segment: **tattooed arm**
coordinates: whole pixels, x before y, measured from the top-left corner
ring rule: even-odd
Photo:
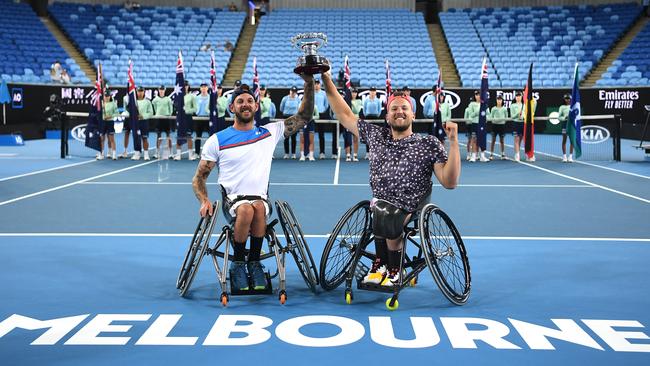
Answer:
[[[212,169],[216,166],[216,162],[201,160],[198,166],[192,182],[193,190],[201,205],[200,208],[200,216],[205,218],[206,214],[213,215],[213,207],[208,197],[206,181]]]
[[[301,76],[305,81],[302,101],[297,113],[284,121],[285,128],[283,136],[288,137],[297,132],[307,124],[312,118],[314,106],[314,80],[312,75],[307,75],[303,74]]]

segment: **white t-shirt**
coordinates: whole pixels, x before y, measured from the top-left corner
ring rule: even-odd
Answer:
[[[266,198],[267,194],[273,153],[278,142],[284,139],[284,122],[275,122],[246,131],[237,130],[232,127],[227,128],[211,136],[206,142],[202,152],[201,159],[216,162],[219,169],[219,177],[218,182],[225,188],[228,195],[256,195]]]

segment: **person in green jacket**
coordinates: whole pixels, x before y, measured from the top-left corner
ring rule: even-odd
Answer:
[[[154,119],[155,117],[157,139],[156,146],[156,152],[153,158],[157,158],[161,157],[160,149],[162,132],[164,132],[166,137],[166,144],[171,153],[172,144],[171,139],[171,117],[173,113],[173,104],[170,97],[165,96],[165,86],[161,85],[158,89],[156,97],[151,101],[155,111]],[[173,157],[170,154],[169,158]]]
[[[229,102],[228,98],[223,96],[223,89],[221,83],[217,87],[217,112],[216,129],[215,133],[227,128],[225,117],[226,113],[228,109]]]
[[[186,136],[177,136],[176,151],[173,160],[181,160],[182,146],[181,142],[187,141],[188,149],[188,160],[196,160],[197,156],[194,151],[192,138],[193,132],[193,116],[196,112],[198,107],[195,94],[190,92],[190,84],[186,79],[185,83],[184,108],[184,122],[186,126]]]
[[[492,136],[489,160],[493,160],[494,156],[494,148],[497,134],[499,135],[499,139],[501,151],[501,160],[505,160],[506,158],[504,146],[505,128],[506,119],[508,118],[508,113],[507,109],[503,105],[503,96],[497,96],[496,101],[496,105],[491,109],[488,117],[491,122],[492,126]]]
[[[141,146],[143,150],[143,154],[141,151],[135,151],[131,159],[134,160],[139,160],[144,154],[144,160],[151,160],[148,153],[149,147],[148,139],[149,129],[148,121],[153,117],[154,113],[152,103],[144,97],[144,87],[138,86],[136,95],[137,99],[138,116],[140,133],[140,137],[142,140]],[[125,117],[129,117],[128,109],[124,111]]]
[[[567,124],[569,119],[571,99],[571,95],[565,93],[564,98],[564,102],[565,104],[559,107],[559,116],[558,118],[561,124],[562,128],[562,151],[563,155],[562,162],[573,162],[573,158],[572,158],[574,147],[572,142],[570,140],[570,153],[567,160],[566,148],[567,134]]]
[[[474,93],[474,101],[471,102],[468,107],[468,118],[471,119],[471,125],[470,125],[468,121],[468,127],[471,126],[470,133],[470,141],[469,141],[471,156],[469,160],[471,162],[475,162],[477,158],[478,152],[477,136],[476,131],[479,116],[480,112],[480,93],[477,89]],[[489,161],[481,153],[480,162]]]
[[[514,161],[520,161],[520,150],[521,142],[523,138],[523,130],[524,126],[523,111],[522,93],[518,91],[515,95],[515,102],[511,104],[509,109],[510,117],[513,121],[514,148]]]
[[[472,130],[472,120],[471,120],[469,115],[470,111],[470,107],[469,105],[465,108],[464,112],[464,116],[463,118],[465,122],[466,128],[466,136],[467,140],[466,147],[466,160],[469,161],[471,156],[470,145]],[[471,104],[471,99],[470,102]]]
[[[260,87],[260,115],[261,119],[259,122],[259,126],[263,126],[269,123],[270,121],[272,109],[272,101],[267,91],[266,87],[263,83]]]
[[[96,158],[100,160],[104,158],[103,152],[104,146],[104,141],[107,141],[108,149],[106,156],[107,157],[111,156],[112,160],[117,160],[116,151],[114,121],[115,117],[119,116],[117,102],[112,100],[112,96],[109,91],[106,91],[104,95],[103,106],[103,125],[100,132],[101,150]]]

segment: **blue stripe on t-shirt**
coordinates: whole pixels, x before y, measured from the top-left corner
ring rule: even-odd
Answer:
[[[223,150],[240,146],[251,144],[269,137],[271,137],[271,133],[264,127],[256,127],[248,131],[235,130],[232,126],[217,133],[217,138],[219,142],[219,149]]]

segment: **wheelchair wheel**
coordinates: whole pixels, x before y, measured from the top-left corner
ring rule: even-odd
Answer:
[[[305,282],[311,291],[315,293],[318,283],[318,275],[315,262],[304,238],[304,234],[291,208],[287,202],[278,200],[276,206],[285,237],[287,245],[294,259]]]
[[[471,286],[470,266],[465,247],[459,232],[447,214],[439,208],[432,204],[428,204],[423,208],[419,218],[419,224],[422,248],[427,265],[436,283],[445,297],[455,305],[463,305],[468,299]]]
[[[191,243],[184,260],[177,281],[177,289],[179,289],[180,296],[184,297],[187,293],[192,283],[207,249],[216,221],[217,210],[219,205],[217,201],[213,205],[213,210],[214,214],[211,216],[201,217],[193,236]]]
[[[350,268],[357,246],[361,244],[371,236],[371,223],[370,202],[366,200],[360,202],[348,210],[338,222],[335,227],[326,244],[320,262],[320,283],[322,288],[328,291],[334,289],[340,285],[345,279],[346,274]]]

